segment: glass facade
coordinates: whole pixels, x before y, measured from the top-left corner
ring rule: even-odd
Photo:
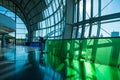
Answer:
[[[27,26],[31,27],[28,29],[33,32],[29,32],[31,33],[29,37],[34,39],[35,38],[40,36],[44,37],[48,39],[63,39],[65,27],[67,26],[69,22],[65,22],[67,21],[69,17],[68,17],[66,13],[71,9],[66,6],[72,6],[74,10],[70,11],[74,14],[70,15],[74,17],[70,17],[73,21],[74,22],[70,23],[72,28],[70,35],[73,36],[70,38],[75,38],[75,39],[80,38],[84,38],[103,37],[114,37],[114,35],[111,34],[114,32],[120,32],[120,25],[119,27],[120,20],[120,16],[119,18],[120,12],[119,5],[120,1],[118,0],[106,0],[108,1],[102,0],[75,0],[71,3],[74,5],[70,5],[68,4],[70,3],[65,0],[45,0],[44,2],[46,6],[45,9],[38,11],[42,15],[39,20],[35,19],[39,14],[36,14],[32,17],[32,14],[27,16],[29,17],[27,18],[31,17],[30,19],[30,23],[26,21]],[[26,38],[25,34],[28,33],[26,28],[24,24],[17,15],[16,19],[17,25],[17,30],[16,30],[18,35],[17,38],[22,39]],[[6,9],[1,6],[0,9],[1,9],[0,12],[10,17],[15,20],[15,14],[10,11],[11,10]],[[1,3],[1,5],[10,5],[11,8],[15,9],[15,6],[13,3],[8,1],[10,3]],[[22,10],[20,11],[17,7],[17,14],[22,17],[26,15],[23,14],[19,14]],[[28,4],[26,4],[25,9],[28,8],[29,1],[28,0]],[[116,37],[119,37],[119,34],[115,36]],[[26,10],[26,14],[28,12],[30,12]],[[22,20],[24,21],[26,20],[24,19]],[[30,13],[32,10],[31,8]],[[26,3],[25,1],[23,2]],[[35,22],[34,24],[34,20]],[[23,27],[24,25],[24,29]],[[33,31],[31,30],[35,30]],[[67,17],[67,20],[66,19]]]
[[[45,57],[47,65],[50,67],[54,68],[55,70],[60,72],[65,78],[67,80],[90,80],[100,80],[104,77],[102,75],[101,78],[97,71],[98,70],[100,70],[106,73],[102,73],[105,74],[104,79],[107,78],[108,78],[112,80],[112,78],[116,79],[120,79],[119,78],[118,74],[113,74],[110,78],[109,69],[112,70],[107,65],[115,67],[120,64],[120,46],[115,46],[120,43],[120,38],[101,38],[99,39],[84,39],[76,40],[78,39],[72,40],[48,40],[46,43],[46,49],[48,53],[46,57]],[[115,71],[110,72],[112,73]],[[61,71],[65,70],[64,71],[64,72]],[[104,65],[104,69],[103,67]],[[117,73],[116,71],[115,73]],[[100,69],[101,68],[103,69]]]
[[[70,16],[73,16],[73,27],[71,31],[72,31],[72,37],[70,38],[75,38],[75,39],[79,38],[83,38],[108,37],[119,37],[119,35],[116,36],[112,35],[112,32],[120,32],[120,28],[119,24],[120,22],[120,18],[118,17],[117,17],[120,13],[119,5],[119,1],[117,0],[106,0],[108,1],[100,0],[74,0],[73,2],[73,6],[74,10],[73,11],[73,15]],[[62,39],[63,37],[64,29],[67,24],[65,21],[67,15],[66,15],[65,11],[70,9],[69,8],[66,8],[66,4],[70,5],[68,6],[72,6],[65,2],[67,1],[65,0],[57,0],[59,1],[53,0],[45,0],[46,4],[47,4],[47,8],[44,10],[42,12],[44,19],[38,23],[38,29],[34,32],[35,37],[41,36],[50,39]]]
[[[58,60],[62,60],[61,58],[65,59],[68,58],[77,60],[75,59],[81,59],[82,61],[82,59],[86,61],[91,61],[102,64],[113,65],[118,65],[120,63],[119,52],[119,47],[120,49],[119,45],[117,46],[115,45],[119,44],[120,38],[103,38],[99,39],[89,39],[73,40],[49,40],[46,42],[46,46],[48,54],[48,55],[53,56],[59,57],[60,59]]]
[[[120,25],[120,19],[118,15],[120,14],[120,8],[119,10],[120,4],[119,6],[120,1],[118,0],[106,0],[108,1],[104,0],[75,0],[74,3],[74,27],[77,28],[75,31],[73,28],[73,35],[74,33],[73,38],[83,38],[100,37],[109,37],[113,36],[110,34],[113,32],[120,32],[120,31],[119,27],[120,29],[119,23]],[[74,37],[76,34],[77,36],[78,37]],[[80,30],[81,30],[79,33],[78,29]],[[117,35],[117,37],[120,36],[120,35]],[[116,14],[116,18],[115,16]],[[79,35],[80,34],[82,35]]]
[[[26,27],[23,21],[17,16],[17,15],[15,15],[16,14],[11,11],[1,6],[0,7],[0,13],[1,13],[13,19],[13,20],[17,20],[16,21],[16,39],[26,39],[26,35],[28,32]],[[10,33],[8,34],[14,37],[15,37],[15,32],[11,32],[13,33]],[[15,16],[16,16],[16,19],[15,18]]]
[[[42,22],[41,20],[38,24],[38,30],[35,31],[36,35],[36,37],[40,36],[50,39],[62,39],[63,29],[65,26],[65,17],[63,13],[64,13],[65,3],[65,1],[61,0],[45,0],[47,5],[49,5],[47,7],[43,12],[44,18]]]

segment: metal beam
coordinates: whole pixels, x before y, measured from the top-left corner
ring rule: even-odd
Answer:
[[[41,10],[37,13],[33,15],[35,16],[30,17],[29,20],[30,21],[35,17],[42,14],[42,10]],[[41,5],[43,5],[42,3]],[[43,20],[43,17],[42,18]]]
[[[86,17],[86,0],[83,0],[83,21],[85,21]],[[82,28],[81,38],[84,38],[85,30],[85,23],[84,25],[83,23]]]
[[[101,0],[99,0],[98,3],[98,17],[102,16],[101,15]],[[100,33],[101,23],[102,22],[98,21],[98,25],[97,32],[97,37],[99,37]]]
[[[108,20],[118,18],[120,18],[120,13],[114,13],[116,14],[112,14],[98,17],[94,18],[91,18],[87,20],[81,21],[77,23],[74,24],[74,26],[81,25],[89,23],[92,23],[100,21]]]
[[[24,11],[27,6],[31,1],[32,0],[28,0],[28,2],[26,4],[23,9],[24,9]]]
[[[27,15],[31,13],[33,9],[34,10],[41,2],[41,0],[38,0],[40,1],[36,3],[38,4],[36,4],[28,11]]]
[[[94,4],[93,6],[93,0],[91,0],[91,18],[93,18],[93,8]],[[88,34],[89,38],[91,37],[92,29],[92,23],[90,23],[89,36]]]
[[[21,5],[23,1],[23,0],[21,0],[20,3]]]
[[[80,4],[80,0],[77,0],[77,24],[79,21],[79,13],[80,9],[79,8]],[[77,25],[76,35],[75,38],[78,38],[78,34],[80,33],[78,33],[79,29],[79,26]]]

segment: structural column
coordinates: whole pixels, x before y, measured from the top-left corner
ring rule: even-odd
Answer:
[[[3,49],[5,46],[5,34],[2,34],[1,46]]]
[[[101,15],[101,0],[99,0],[98,3],[98,17],[102,16]],[[101,36],[100,35],[101,23],[101,21],[98,21],[98,26],[97,33],[97,37]]]
[[[83,21],[87,20],[86,19],[86,0],[83,0]],[[81,38],[84,38],[85,32],[85,23],[82,24],[82,29]]]
[[[91,0],[91,18],[92,21],[93,16],[93,2],[95,1]],[[90,23],[89,36],[90,39],[92,32],[92,23],[94,22],[91,21]]]
[[[29,26],[28,31],[28,42],[32,42],[33,35],[33,31],[31,27],[32,26]]]
[[[72,34],[73,24],[72,26],[73,22],[73,17],[74,9],[73,11],[74,5],[74,0],[66,0],[66,15],[65,16],[66,24],[64,32],[63,39],[71,39],[72,38]]]

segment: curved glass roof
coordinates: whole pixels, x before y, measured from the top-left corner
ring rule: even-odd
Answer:
[[[30,26],[34,27],[37,26],[33,24],[35,24],[43,19],[42,10],[44,10],[46,7],[46,3],[48,6],[51,0],[45,0],[47,1],[41,0],[0,0],[0,5],[1,5],[16,13],[19,17],[23,20],[27,27],[28,29],[28,25],[30,28]]]

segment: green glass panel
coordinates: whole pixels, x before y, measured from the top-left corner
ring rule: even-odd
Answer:
[[[116,74],[116,65],[117,67],[120,63],[120,38],[102,38],[98,39],[89,39],[71,40],[47,40],[46,44],[47,52],[48,52],[46,61],[48,66],[52,67],[53,68],[57,71],[58,71],[64,76],[66,76],[65,80],[100,80],[107,79],[109,77],[108,79],[110,80],[115,80],[112,78],[119,80],[120,76],[120,72],[117,72]],[[114,69],[115,66],[115,71]],[[108,76],[104,76],[105,75],[106,75]],[[111,66],[113,67],[110,67]]]

